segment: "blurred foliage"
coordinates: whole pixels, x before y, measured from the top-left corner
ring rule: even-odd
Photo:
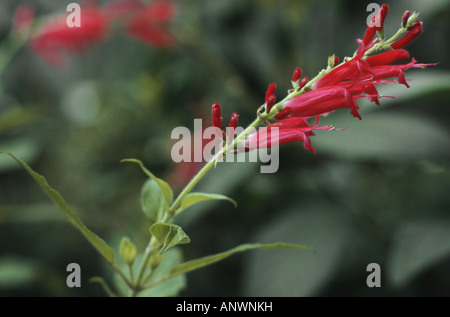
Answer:
[[[198,186],[198,190],[224,194],[238,202],[237,208],[226,202],[206,202],[176,217],[193,243],[179,248],[187,259],[218,253],[242,243],[285,241],[310,246],[316,253],[289,250],[257,251],[234,256],[213,266],[188,274],[183,296],[450,296],[450,203],[449,124],[450,64],[450,6],[448,1],[403,1],[387,2],[391,8],[385,27],[390,34],[397,29],[404,9],[420,11],[425,31],[408,49],[420,63],[440,62],[436,67],[405,73],[411,80],[411,89],[400,86],[386,87],[384,94],[398,96],[394,99],[383,98],[380,106],[361,104],[363,120],[355,120],[344,109],[325,119],[345,131],[320,131],[311,140],[318,153],[314,156],[295,143],[280,147],[280,170],[274,174],[260,174],[257,164],[246,163],[218,164]],[[170,159],[170,133],[175,126],[193,127],[193,118],[209,119],[210,104],[220,102],[226,119],[233,112],[239,112],[241,127],[252,120],[270,82],[277,82],[277,97],[289,88],[291,72],[300,66],[308,77],[313,76],[326,65],[328,55],[349,56],[357,49],[355,39],[364,35],[368,2],[295,0],[185,0],[178,2],[179,13],[172,27],[179,43],[173,48],[159,49],[145,45],[118,33],[79,56],[71,57],[64,69],[54,69],[34,55],[28,47],[19,50],[2,74],[0,101],[0,151],[10,151],[28,163],[55,187],[91,229],[118,249],[121,236],[128,235],[141,251],[145,248],[149,222],[140,210],[139,193],[146,178],[137,167],[119,163],[123,158],[138,157],[156,176],[171,180],[178,193],[183,182],[176,164]],[[59,212],[17,163],[5,156],[0,158],[0,296],[80,296],[105,295],[100,285],[88,283],[92,276],[112,277],[103,260]],[[6,0],[0,4],[0,42],[9,33],[11,16],[21,1]],[[65,283],[67,265],[73,262],[80,264],[82,271],[82,288],[69,290]],[[381,264],[382,288],[373,289],[366,287],[367,265],[374,262]],[[57,0],[32,0],[40,15],[64,11],[66,5]]]

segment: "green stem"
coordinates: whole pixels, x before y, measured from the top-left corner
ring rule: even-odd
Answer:
[[[217,162],[222,155],[226,155],[227,149],[234,148],[236,144],[242,140],[246,135],[263,122],[263,118],[258,117],[241,133],[233,140],[233,142],[225,147],[220,151],[207,163],[203,167],[191,180],[180,193],[170,207],[168,212],[161,221],[163,223],[167,223],[174,217],[176,209],[183,199]],[[148,281],[149,275],[144,280],[145,269],[151,256],[152,256],[154,252],[159,246],[158,240],[152,236],[146,248],[141,264],[136,282],[130,287],[132,290],[132,296],[135,296],[140,290],[150,288],[143,285]]]
[[[234,149],[237,144],[248,134],[255,128],[264,122],[268,121],[281,111],[285,102],[311,89],[311,85],[317,81],[336,67],[348,61],[349,60],[345,60],[338,65],[329,66],[321,71],[301,89],[296,89],[292,91],[282,100],[275,104],[269,113],[258,110],[258,117],[240,134],[229,144],[224,146],[212,159],[203,166],[184,188],[173,202],[165,216],[161,222],[166,223],[170,221],[176,214],[177,209],[187,194],[189,194],[197,184],[218,161],[219,158],[223,158],[227,153],[229,148]],[[152,237],[145,251],[144,255],[136,282],[132,288],[132,297],[142,290],[150,288],[163,282],[173,277],[169,275],[149,285],[145,285],[151,277],[151,272],[143,279],[146,266],[153,253],[159,246],[159,244],[154,237]],[[398,30],[390,39],[381,41],[365,52],[365,56],[369,55],[375,51],[383,49],[388,49],[393,42],[408,29],[404,27]],[[188,29],[192,38],[196,38],[192,29]],[[188,41],[183,43],[192,46],[193,41]],[[205,54],[198,54],[203,58]],[[202,52],[201,49],[196,51]],[[228,76],[232,77],[229,73]],[[223,74],[224,72],[218,72]]]
[[[404,28],[400,28],[392,37],[387,40],[383,40],[373,46],[373,47],[366,51],[364,55],[367,56],[371,54],[376,51],[378,51],[384,49],[390,49],[390,45],[401,35],[406,32],[407,32],[407,28],[406,27]]]
[[[130,278],[130,282],[133,286],[135,284],[134,281],[132,266],[131,264],[128,265]]]
[[[1,45],[0,48],[0,76],[4,71],[18,51],[25,45],[27,39],[22,37],[18,37],[15,32],[11,32]]]
[[[111,266],[127,285],[130,289],[133,289],[134,287],[133,283],[130,282],[130,281],[125,275],[120,268],[119,268],[114,264],[116,263],[112,263],[107,260],[108,262]]]
[[[142,286],[140,285],[143,278],[146,267],[149,260],[151,256],[158,247],[158,242],[154,236],[152,236],[145,250],[143,259],[142,260],[137,279],[136,280],[135,287],[134,287],[138,292],[140,288]],[[161,221],[164,222],[168,222],[166,221]]]
[[[173,203],[169,210],[169,214],[174,214],[176,209],[183,199],[195,186],[216,163],[219,158],[223,155],[226,155],[227,149],[234,148],[236,144],[242,140],[246,135],[263,122],[262,118],[259,117],[253,121],[245,130],[234,139],[232,143],[226,146],[220,151],[207,163],[203,167],[191,180],[177,197]]]

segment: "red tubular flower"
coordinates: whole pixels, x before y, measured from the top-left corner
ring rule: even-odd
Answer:
[[[397,49],[389,51],[376,55],[372,56],[368,56],[365,60],[370,66],[378,66],[390,64],[399,60],[408,59],[410,56],[409,52],[403,49]]]
[[[436,64],[418,64],[416,60],[412,58],[411,62],[407,64],[395,65],[385,65],[375,66],[370,68],[371,74],[360,74],[360,80],[377,80],[392,77],[397,77],[400,81],[402,76],[404,79],[404,71],[411,68],[424,68],[427,66],[434,65]],[[407,84],[402,82],[401,82],[403,84]]]
[[[432,64],[419,64],[413,57],[409,63],[392,65],[393,63],[410,58],[409,52],[401,48],[409,43],[422,32],[421,22],[417,22],[409,26],[409,32],[401,39],[391,44],[392,50],[374,55],[369,54],[371,48],[376,44],[378,40],[373,40],[374,34],[383,30],[383,24],[389,10],[388,5],[383,5],[380,11],[366,30],[363,40],[357,39],[359,47],[354,56],[338,66],[338,58],[328,62],[331,69],[322,76],[315,80],[313,84],[296,96],[290,98],[282,104],[283,108],[272,118],[278,121],[249,136],[246,142],[247,150],[265,147],[296,141],[304,142],[304,147],[314,152],[308,136],[314,135],[313,130],[320,129],[332,129],[328,127],[317,127],[318,120],[313,126],[309,126],[306,119],[313,117],[319,118],[341,108],[349,108],[352,115],[360,119],[359,108],[356,100],[365,97],[378,105],[380,96],[377,89],[377,85],[397,82],[409,87],[403,72],[411,68],[424,68]],[[293,79],[299,81],[299,89],[304,88],[308,81],[306,77],[301,80],[297,72],[294,72]],[[274,128],[279,128],[278,140],[271,140],[271,132]],[[401,22],[408,21],[410,13],[405,12]]]
[[[91,7],[85,7],[82,12],[82,22],[80,27],[68,27],[66,20],[66,15],[59,16],[45,24],[39,33],[31,40],[31,46],[37,55],[47,61],[50,65],[58,67],[62,66],[64,55],[68,53],[72,54],[81,53],[94,44],[100,42],[106,38],[107,34],[108,21],[99,8]]]
[[[409,31],[404,37],[397,41],[391,44],[391,49],[396,49],[401,48],[409,44],[419,35],[423,32],[422,24],[420,21],[416,21],[413,25],[411,29]]]
[[[308,122],[306,117],[290,117],[276,122],[271,125],[273,127],[282,127],[283,129],[292,128],[310,128],[310,126]],[[309,131],[303,131],[308,135],[315,135],[311,128],[311,130]]]
[[[281,129],[280,131],[278,127],[269,127],[271,126],[263,128],[257,132],[249,136],[245,143],[245,151],[250,151],[254,149],[266,148],[270,148],[276,145],[281,145],[287,143],[299,141],[299,142],[303,142],[305,149],[308,149],[315,153],[315,149],[313,148],[309,138],[305,131],[310,131],[310,128],[295,128]]]
[[[350,108],[353,116],[360,118],[358,111],[359,107],[354,100],[354,98],[346,88],[340,87],[323,87],[325,88],[316,89],[300,95],[284,103],[285,107],[290,109],[290,116],[309,117],[323,115],[340,108]],[[366,86],[359,86],[357,92],[360,93],[366,92]]]
[[[303,142],[305,148],[315,153],[315,151],[308,136],[314,135],[313,130],[331,130],[334,128],[330,126],[318,126],[319,121],[319,117],[317,117],[314,125],[310,126],[306,120],[306,118],[297,118],[289,118],[281,120],[266,127],[264,127],[249,136],[245,142],[245,150],[250,151],[257,148],[269,148],[275,145],[281,145],[287,143],[298,141]]]
[[[329,87],[337,85],[344,84],[348,87],[362,83],[366,83],[371,80],[376,80],[394,77],[402,76],[403,71],[412,68],[424,68],[427,66],[433,64],[417,64],[414,58],[410,63],[401,65],[390,65],[389,63],[402,59],[410,54],[403,50],[396,50],[379,54],[380,55],[370,56],[363,60],[364,54],[368,47],[364,47],[361,41],[357,56],[335,68],[312,85],[312,89],[318,89],[324,87]]]

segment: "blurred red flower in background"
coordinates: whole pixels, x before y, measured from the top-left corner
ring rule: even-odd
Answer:
[[[102,42],[111,33],[113,24],[118,24],[128,36],[135,38],[144,43],[159,47],[170,46],[174,45],[174,39],[168,28],[169,23],[175,15],[175,7],[171,0],[161,0],[146,4],[136,0],[117,0],[103,7],[90,3],[82,3],[80,17],[81,22],[79,27],[68,27],[67,22],[67,13],[48,20],[42,25],[40,29],[31,39],[31,47],[33,51],[51,65],[56,67],[63,66],[65,55],[82,53],[92,45]]]
[[[99,9],[94,7],[83,8],[82,15],[82,23],[80,27],[68,27],[65,15],[57,17],[48,21],[36,36],[31,39],[31,46],[34,52],[46,61],[51,65],[57,67],[62,66],[65,54],[81,53],[94,44],[103,41],[106,37],[108,33],[108,21]]]
[[[19,31],[21,31],[29,28],[34,18],[34,9],[29,5],[25,4],[20,6],[19,6],[14,15],[13,20],[13,29]]]

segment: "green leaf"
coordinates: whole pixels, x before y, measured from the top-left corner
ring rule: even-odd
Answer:
[[[258,243],[250,244],[244,244],[236,247],[224,252],[216,254],[185,262],[173,268],[170,272],[171,277],[190,272],[209,265],[213,264],[226,258],[232,255],[237,253],[255,249],[260,249],[269,250],[283,248],[291,248],[307,250],[312,250],[311,248],[301,245],[278,242],[277,243],[263,244]]]
[[[244,261],[242,280],[244,296],[288,296],[302,297],[315,296],[335,277],[340,267],[347,265],[348,258],[347,254],[349,237],[349,220],[344,211],[337,206],[318,201],[311,203],[304,201],[301,206],[297,203],[279,213],[273,221],[268,222],[255,234],[254,239],[261,242],[280,241],[290,241],[305,244],[313,247],[318,252],[292,252],[282,249],[272,251],[269,256],[261,252],[255,252],[246,257]]]
[[[259,168],[260,162],[227,162],[223,164],[219,163],[214,169],[207,174],[197,186],[197,190],[201,192],[220,193],[227,195],[231,194],[235,188],[245,185],[249,178],[254,176]],[[194,223],[199,219],[207,212],[211,211],[212,206],[218,202],[209,200],[195,206],[195,212],[182,212],[177,217],[177,223],[186,228]]]
[[[155,223],[149,228],[152,234],[162,245],[160,251],[161,255],[176,245],[181,244],[185,244],[190,243],[190,239],[185,233],[180,226],[174,224],[160,223]]]
[[[116,296],[110,288],[106,282],[102,277],[93,277],[89,279],[89,282],[94,283],[99,283],[102,288],[109,297],[116,297]]]
[[[140,160],[134,159],[124,159],[120,162],[129,162],[138,164],[141,168],[144,173],[150,178],[154,180],[159,186],[166,200],[167,204],[170,204],[173,198],[173,192],[169,184],[163,180],[153,175],[143,164]]]
[[[168,208],[168,205],[159,186],[156,181],[150,178],[144,184],[142,188],[140,197],[142,210],[149,218],[151,220],[154,222],[161,220],[165,213]]]
[[[16,153],[16,155],[29,162],[34,161],[39,153],[40,149],[39,143],[29,137],[25,137],[21,138],[16,138],[9,140],[0,142],[0,149],[4,152]],[[17,163],[11,160],[2,160],[0,163],[0,171],[8,171],[13,169],[20,168]],[[1,127],[1,121],[0,124]]]
[[[34,171],[24,162],[8,152],[0,152],[2,154],[8,155],[18,162],[33,178],[55,204],[65,215],[69,220],[93,246],[110,264],[114,264],[114,250],[103,240],[86,227],[79,217],[77,215],[68,205],[60,193],[55,190],[49,185],[44,177]]]
[[[450,222],[442,219],[419,219],[407,221],[401,224],[393,238],[392,246],[390,250],[388,265],[387,267],[388,277],[393,284],[398,287],[402,287],[435,264],[445,259],[450,253]]]
[[[237,203],[232,199],[224,195],[218,194],[211,194],[207,193],[193,192],[195,193],[190,193],[186,195],[182,201],[180,206],[175,213],[175,215],[179,214],[181,212],[185,209],[196,203],[204,201],[213,200],[226,200],[230,202],[236,207]]]

